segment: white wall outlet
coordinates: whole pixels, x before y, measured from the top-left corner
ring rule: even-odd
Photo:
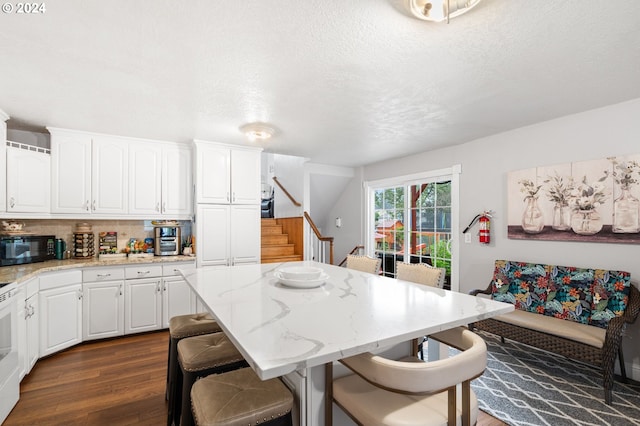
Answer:
[[[464,236],[464,241],[466,244],[470,244],[471,242],[471,234],[469,233],[465,233]]]

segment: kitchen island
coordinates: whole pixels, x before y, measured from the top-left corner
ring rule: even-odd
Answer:
[[[512,311],[512,305],[339,267],[315,262],[292,262],[284,264],[262,264],[217,268],[198,268],[180,270],[183,276],[201,301],[216,318],[224,331],[241,352],[249,364],[263,380],[282,376],[286,383],[293,387],[297,397],[300,425],[324,425],[324,364],[364,352],[375,352],[401,344],[418,337]],[[309,289],[290,288],[280,283],[273,273],[285,266],[320,266],[328,277],[323,285]]]

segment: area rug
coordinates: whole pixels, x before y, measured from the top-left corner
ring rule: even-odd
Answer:
[[[604,402],[601,374],[595,368],[556,355],[507,340],[505,344],[501,343],[499,338],[488,333],[480,332],[488,347],[488,366],[482,377],[472,381],[472,387],[478,397],[480,409],[512,426],[537,425],[551,426],[576,425],[618,426],[627,425],[640,425],[640,385],[615,382],[612,405],[608,406]]]

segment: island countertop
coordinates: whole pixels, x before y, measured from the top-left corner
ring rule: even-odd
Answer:
[[[512,311],[513,305],[330,265],[313,262],[288,262],[285,266],[312,266],[322,268],[329,278],[319,288],[307,289],[290,288],[280,283],[273,273],[285,264],[262,264],[216,268],[186,268],[180,271],[204,304],[219,322],[222,328],[260,377],[264,380],[328,363],[346,357],[395,345],[418,337]]]

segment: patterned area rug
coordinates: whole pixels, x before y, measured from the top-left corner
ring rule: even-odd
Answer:
[[[610,407],[604,403],[601,374],[593,367],[572,361],[556,355],[507,340],[505,344],[501,343],[499,338],[487,333],[480,332],[488,347],[488,367],[483,375],[472,382],[472,387],[478,397],[480,409],[512,426],[537,425],[551,426],[576,425],[609,425],[613,426],[632,425],[640,425],[640,384],[624,384],[616,380],[613,391],[613,403]]]

